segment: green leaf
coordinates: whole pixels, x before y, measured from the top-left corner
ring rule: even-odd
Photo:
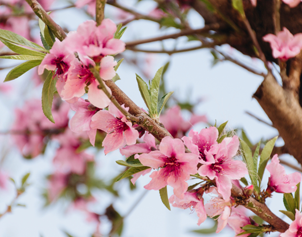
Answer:
[[[4,39],[5,40],[15,44],[25,46],[34,49],[44,52],[48,52],[44,48],[39,45],[35,43],[30,41],[23,37],[10,31],[5,30],[1,29],[0,30],[0,40]]]
[[[202,183],[202,182],[203,181],[199,182],[188,187],[187,191],[189,191],[193,189],[197,186]]]
[[[4,56],[0,56],[0,58],[5,59],[23,60],[43,60],[43,57],[39,56],[25,55],[6,55]]]
[[[297,189],[295,193],[295,202],[296,206],[295,204],[295,209],[300,210],[300,183],[297,184]]]
[[[227,120],[225,123],[221,124],[218,128],[219,136],[221,135],[228,122]]]
[[[41,35],[42,36],[49,47],[49,48],[53,48],[52,47],[55,41],[55,37],[50,28],[40,19],[39,20],[39,24]]]
[[[279,211],[284,214],[288,217],[293,221],[295,220],[295,216],[292,212],[288,211],[280,210]]]
[[[22,178],[21,184],[23,187],[29,177],[30,175],[30,173],[25,174]]]
[[[124,58],[123,58],[118,61],[116,66],[114,66],[115,71],[117,71],[122,62],[123,62]]]
[[[54,92],[56,91],[56,86],[55,88],[56,80],[53,78],[54,72],[49,72],[49,73],[44,83],[42,91],[42,108],[45,115],[51,122],[55,123],[55,122],[52,115],[52,105]]]
[[[21,55],[25,55],[38,56],[42,56],[40,57],[44,58],[46,54],[44,53],[43,53],[33,50],[28,49],[12,43],[3,39],[0,40],[10,49],[14,52]]]
[[[26,205],[24,204],[19,203],[15,205],[21,207],[26,207]]]
[[[258,173],[259,181],[259,186],[261,186],[261,183],[263,176],[265,168],[270,157],[276,141],[278,137],[276,135],[276,137],[267,142],[261,153],[260,158]]]
[[[166,185],[165,187],[159,190],[160,196],[163,203],[167,208],[169,210],[171,210],[168,198],[167,187]]]
[[[258,159],[260,147],[261,142],[260,140],[257,146],[253,156],[254,166],[257,167],[258,167]]]
[[[19,77],[29,70],[41,64],[42,60],[32,60],[23,63],[12,69],[7,75],[4,82],[10,81],[15,79]]]
[[[243,128],[241,131],[241,133],[242,139],[246,142],[249,147],[253,147],[254,146],[250,140],[247,136]]]
[[[241,146],[244,160],[245,160],[251,181],[254,186],[254,188],[258,188],[257,177],[257,167],[254,166],[254,163],[251,150],[247,144],[241,139],[240,140]]]
[[[199,0],[205,4],[207,9],[212,12],[216,12],[216,10],[210,2],[209,0]]]
[[[138,75],[136,73],[136,78],[141,95],[145,103],[149,110],[150,112],[151,110],[151,101],[150,94],[147,83]]]
[[[159,94],[160,82],[162,78],[162,75],[164,67],[161,67],[156,73],[155,77],[152,79],[150,87],[151,105],[151,109],[150,113],[153,115],[156,115],[158,110],[158,98]]]
[[[295,213],[295,209],[296,205],[295,204],[295,200],[292,195],[291,193],[284,193],[283,200],[285,207],[287,210],[288,211],[293,213],[294,215]]]
[[[189,231],[192,232],[199,234],[211,234],[215,233],[215,232],[217,228],[217,221],[215,221],[215,223],[211,228],[203,229]]]
[[[233,8],[237,10],[240,14],[241,16],[245,18],[245,14],[243,5],[242,0],[232,0],[232,4]]]
[[[241,182],[247,186],[248,186],[248,180],[247,182],[246,177],[245,179],[244,177],[240,179]]]
[[[132,164],[134,163],[130,164],[132,163],[127,163],[127,162],[122,160],[118,160],[117,162],[116,160],[116,163],[123,166],[132,167],[143,167],[143,166],[139,161],[138,159],[138,162],[135,164],[136,163]]]
[[[122,179],[126,178],[144,170],[148,169],[151,167],[143,166],[141,167],[131,167],[125,171],[125,172],[121,174],[117,177],[116,177],[115,181],[120,181]]]
[[[173,93],[174,92],[170,92],[168,93],[162,97],[158,103],[158,108],[157,112],[158,110],[158,115],[160,115],[165,105],[170,97]]]
[[[217,140],[218,143],[221,143],[225,137],[227,137],[226,133],[225,135],[220,136]]]
[[[120,77],[116,72],[116,74],[112,79],[113,82],[115,82],[122,79]]]
[[[127,28],[127,27],[122,28],[122,23],[120,23],[117,27],[117,29],[114,36],[115,39],[120,39],[124,33]]]

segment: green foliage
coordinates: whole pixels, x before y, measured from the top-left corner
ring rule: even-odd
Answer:
[[[143,166],[141,167],[131,167],[117,177],[116,177],[115,181],[120,181],[122,179],[126,178],[144,170],[148,169],[151,167]]]
[[[114,68],[116,72],[117,70],[122,62],[123,62],[124,58],[123,58],[118,61],[116,66]],[[113,82],[115,82],[121,79],[119,75],[116,73],[116,74],[112,79]]]
[[[219,137],[221,135],[228,122],[227,120],[226,122],[225,122],[218,127]]]
[[[242,0],[232,0],[232,5],[234,9],[235,9],[240,13],[241,17],[245,18],[245,14],[243,5]]]
[[[288,211],[280,210],[280,212],[284,214],[288,217],[293,221],[295,220],[295,216],[292,212]]]
[[[187,190],[188,191],[189,191],[193,189],[198,186],[198,185],[202,183],[202,182],[202,181],[195,184],[189,186]]]
[[[203,229],[193,230],[189,232],[192,232],[197,234],[201,234],[205,235],[210,234],[214,234],[216,230],[218,225],[217,221],[215,221],[213,226],[209,228]]]
[[[167,186],[165,186],[165,187],[159,190],[160,196],[163,203],[167,208],[169,210],[171,210],[170,205],[168,198]]]
[[[253,144],[252,143],[246,134],[244,130],[245,129],[241,129],[241,135],[242,139],[246,142],[249,147],[253,147]]]
[[[139,160],[138,159],[134,159],[134,161],[132,162],[120,160],[116,161],[116,163],[123,166],[132,167],[143,167],[143,166]]]
[[[4,55],[6,56],[0,56],[1,59],[6,59],[21,60],[43,60],[43,57],[39,56],[25,55],[6,55],[8,56]]]
[[[115,39],[120,39],[124,33],[127,28],[127,27],[122,28],[122,23],[121,23],[117,25],[117,29],[114,36]]]
[[[283,198],[284,205],[287,211],[291,212],[291,214],[292,212],[294,216],[295,214],[296,202],[292,194],[290,193],[284,193]]]
[[[295,209],[300,210],[300,183],[297,184],[297,189],[295,193],[295,202],[296,206],[295,204]]]
[[[40,34],[42,42],[44,46],[47,50],[50,50],[52,47],[55,41],[55,37],[50,28],[40,19],[39,20]]]
[[[55,84],[56,83],[54,77],[53,79],[54,72],[49,72],[49,73],[44,83],[42,91],[42,108],[43,112],[48,119],[52,122],[55,123],[55,122],[52,115],[52,105],[54,92],[56,91]]]
[[[31,69],[41,64],[42,59],[38,60],[33,60],[27,61],[17,66],[10,71],[7,75],[4,82],[10,81],[15,79],[19,77]]]

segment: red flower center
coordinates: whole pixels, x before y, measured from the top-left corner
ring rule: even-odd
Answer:
[[[51,63],[56,65],[57,71],[56,70],[56,75],[61,75],[68,71],[69,67],[68,64],[66,64],[63,60],[62,62],[63,56],[59,56],[61,57],[57,57],[56,59],[53,59]]]

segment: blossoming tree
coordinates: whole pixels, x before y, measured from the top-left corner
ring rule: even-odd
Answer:
[[[0,88],[1,94],[10,89],[9,85],[29,70],[35,68],[34,81],[41,100],[32,98],[23,102],[22,107],[16,108],[14,121],[9,131],[1,132],[1,136],[10,136],[15,146],[25,159],[33,159],[51,148],[53,172],[47,176],[47,184],[44,195],[47,206],[66,198],[70,207],[82,211],[90,222],[95,223],[94,237],[123,235],[123,221],[126,217],[121,216],[114,206],[114,200],[101,211],[92,210],[89,205],[100,201],[94,196],[94,189],[100,189],[119,199],[121,186],[130,185],[131,189],[135,189],[135,183],[144,176],[151,177],[144,187],[147,190],[157,190],[162,202],[168,210],[172,207],[194,210],[197,215],[196,222],[199,226],[209,218],[215,220],[214,230],[202,228],[199,233],[219,233],[227,226],[234,230],[236,236],[256,236],[274,232],[281,233],[281,237],[302,236],[300,195],[301,169],[278,158],[283,154],[290,154],[302,165],[302,106],[300,83],[302,70],[302,52],[301,7],[300,0],[231,0],[170,0],[154,1],[157,7],[144,14],[130,8],[115,0],[79,0],[61,9],[51,9],[53,1],[21,0],[0,0],[0,22],[1,60],[25,61],[9,70]],[[221,125],[211,123],[206,116],[193,113],[196,104],[181,102],[173,92],[166,91],[164,75],[168,64],[151,73],[156,76],[147,82],[137,74],[136,79],[139,91],[145,105],[142,109],[118,84],[120,77],[116,72],[121,64],[133,63],[148,78],[149,72],[141,64],[141,58],[132,58],[125,51],[173,55],[203,48],[210,48],[215,64],[221,61],[230,61],[251,73],[261,76],[263,80],[253,95],[272,122],[272,126],[277,129],[284,142],[282,147],[274,146],[278,137],[253,145],[243,130],[226,130],[227,121]],[[152,21],[167,31],[174,28],[177,33],[125,42],[122,37],[129,23],[143,20]],[[0,166],[0,191],[5,192],[10,182],[15,184],[15,196],[0,215],[0,220],[20,205],[19,198],[28,189],[30,173],[25,174],[20,181],[13,179],[2,167],[3,157]],[[55,11],[78,7],[83,10],[92,18],[74,27],[74,31],[63,28],[55,22]],[[100,151],[103,156],[118,150],[121,158],[116,160],[115,170],[123,170],[110,180],[101,179],[95,174],[98,170],[97,161],[92,151]],[[145,50],[140,45],[186,36],[190,41],[200,42],[200,46],[189,48],[169,50]],[[260,61],[262,68],[256,69],[222,50],[220,45],[228,45],[238,52]],[[187,17],[193,10],[204,19],[204,26],[199,29],[192,29]],[[276,198],[275,192],[283,195],[283,201],[279,201],[280,213],[274,213],[267,200]],[[115,8],[115,17],[120,19],[122,23],[116,24],[111,18],[104,18],[107,4]],[[101,228],[103,216],[110,222],[110,231],[104,232]],[[183,119],[181,109],[187,109],[192,114],[189,120]],[[283,165],[296,169],[296,172],[288,174]],[[204,128],[197,130],[192,126],[203,122]],[[39,29],[40,37],[36,37],[33,31]],[[264,178],[265,169],[269,175],[269,179]],[[25,95],[20,95],[18,100],[25,100]],[[177,104],[173,106],[172,97]]]

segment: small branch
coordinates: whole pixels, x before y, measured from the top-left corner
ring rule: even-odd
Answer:
[[[255,115],[247,111],[244,112],[249,115],[259,121],[269,126],[274,128],[273,125],[261,119]]]
[[[1,214],[0,213],[0,218],[1,218],[5,215],[12,212],[12,206],[16,204],[15,203],[20,196],[25,192],[18,190],[17,189],[17,193],[15,197],[10,204],[11,205],[8,205],[5,211]]]
[[[99,26],[103,20],[104,18],[104,10],[106,2],[106,0],[96,0],[96,18],[97,26]]]
[[[107,4],[110,5],[111,5],[122,10],[131,14],[135,16],[135,18],[139,19],[143,19],[151,21],[158,23],[160,23],[160,19],[155,18],[150,16],[144,15],[135,11],[125,7],[119,4],[114,1],[108,1]]]
[[[52,19],[42,7],[36,0],[26,0],[26,1],[33,10],[38,17],[50,28],[56,37],[61,41],[62,41],[66,38],[66,34],[63,29],[52,20]]]
[[[279,159],[281,164],[285,165],[289,167],[302,173],[302,168],[300,168],[283,160]]]
[[[205,27],[198,29],[191,29],[183,30],[178,33],[171,34],[157,37],[141,40],[140,40],[129,42],[126,43],[126,47],[131,47],[142,44],[169,39],[175,39],[180,37],[183,36],[198,34],[208,32],[211,30],[217,30],[221,28],[219,24],[218,23],[214,23],[216,24],[206,25]]]

